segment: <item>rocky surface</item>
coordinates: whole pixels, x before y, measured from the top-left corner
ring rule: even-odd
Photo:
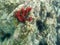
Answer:
[[[0,45],[59,45],[58,42],[60,41],[58,41],[60,38],[59,36],[60,32],[59,27],[60,29],[60,25],[59,22],[60,24],[59,18],[60,12],[59,14],[60,10],[60,4],[59,0],[0,0]],[[27,7],[31,7],[32,8],[31,11],[26,15],[28,15],[27,18],[32,17],[32,21],[27,21],[26,19],[24,23],[20,21],[16,18],[15,17],[15,12],[22,9],[24,7],[25,10]],[[23,18],[18,18],[21,19]],[[23,14],[25,14],[24,12]]]

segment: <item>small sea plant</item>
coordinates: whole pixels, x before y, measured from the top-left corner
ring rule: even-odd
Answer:
[[[29,14],[32,8],[31,7],[27,7],[26,10],[23,6],[21,9],[22,10],[19,10],[15,12],[15,16],[17,19],[18,20],[21,22],[30,21],[32,20],[32,17],[29,17]]]

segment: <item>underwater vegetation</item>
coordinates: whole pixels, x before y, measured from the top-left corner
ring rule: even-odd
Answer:
[[[28,17],[29,12],[31,11],[31,7],[27,7],[26,9],[22,8],[22,9],[15,12],[15,17],[21,22],[25,22],[27,19],[27,21],[31,21],[32,19],[32,17]]]
[[[0,0],[0,45],[56,45],[57,37],[57,35],[56,30],[57,22],[60,22],[60,20],[55,19],[57,18],[57,13],[56,15],[55,9],[57,10],[58,9],[53,7],[57,7],[58,6],[57,3],[53,2],[56,0]],[[58,27],[57,28],[60,28],[60,26]],[[59,17],[58,19],[60,19]],[[55,5],[57,6],[54,6]],[[60,13],[60,10],[59,11]]]

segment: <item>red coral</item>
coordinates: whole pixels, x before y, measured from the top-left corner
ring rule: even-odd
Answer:
[[[22,8],[21,10],[16,11],[15,16],[20,22],[25,22],[27,19],[27,21],[31,21],[32,19],[32,17],[28,17],[28,13],[31,11],[31,7],[27,7],[26,9]]]

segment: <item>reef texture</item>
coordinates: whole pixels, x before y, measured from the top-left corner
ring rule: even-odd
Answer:
[[[0,45],[58,45],[57,40],[60,40],[58,39],[57,39],[57,35],[60,34],[58,30],[59,29],[55,29],[60,27],[57,27],[57,25],[60,25],[56,22],[58,21],[59,23],[59,20],[56,20],[60,18],[58,18],[60,14],[59,15],[60,9],[59,10],[60,6],[59,0],[0,0]]]

